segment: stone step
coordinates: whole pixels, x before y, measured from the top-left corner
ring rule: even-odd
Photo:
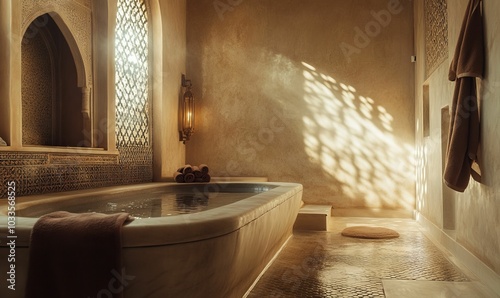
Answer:
[[[331,215],[332,206],[328,205],[303,205],[298,214],[294,226],[294,230],[302,230],[323,231],[327,231]]]

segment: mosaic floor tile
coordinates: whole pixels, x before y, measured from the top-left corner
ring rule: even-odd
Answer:
[[[446,298],[463,297],[486,298],[493,297],[484,286],[476,282],[455,282],[433,281],[383,280],[384,291],[387,298],[399,298],[403,297],[408,298],[435,297]]]
[[[374,219],[352,218],[333,218],[328,232],[320,232],[294,231],[294,235],[280,254],[249,294],[249,298],[266,297],[385,297],[382,280],[416,280],[465,282],[469,281],[468,277],[449,261],[443,253],[420,231],[416,222],[410,219]],[[392,239],[359,239],[340,236],[340,231],[347,226],[357,225],[368,224],[387,227],[395,230],[400,233],[400,237]]]

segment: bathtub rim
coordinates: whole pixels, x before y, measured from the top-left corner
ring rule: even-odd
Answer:
[[[185,186],[230,185],[257,185],[274,186],[274,188],[228,205],[193,214],[185,214],[168,217],[164,217],[137,219],[125,225],[122,230],[123,247],[142,247],[168,245],[204,240],[228,234],[237,230],[278,206],[292,197],[303,191],[302,185],[298,183],[282,182],[230,182],[196,183],[186,183]],[[74,198],[108,194],[112,191],[116,193],[130,191],[138,191],[161,187],[179,185],[171,182],[154,182],[141,184],[121,186],[114,186],[94,189],[28,196],[16,198],[16,206],[21,205],[26,207],[42,203],[53,203],[61,200],[76,199]],[[24,217],[16,217],[16,225],[15,230],[17,247],[28,247],[31,230],[38,218]],[[0,203],[0,237],[7,238],[7,219],[6,212],[7,200]]]

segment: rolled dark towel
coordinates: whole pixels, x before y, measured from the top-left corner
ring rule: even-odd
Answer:
[[[175,172],[173,178],[174,176],[174,180],[178,183],[183,183],[185,179],[184,180],[184,176],[183,174],[179,172]]]
[[[193,174],[194,174],[196,178],[201,178],[202,174],[202,173],[198,167],[197,166],[193,166]]]
[[[208,166],[205,164],[200,164],[198,167],[200,171],[204,174],[208,174],[209,170]]]
[[[192,173],[186,173],[188,174],[184,174],[184,181],[187,183],[194,182],[195,178],[195,175]]]
[[[187,164],[183,167],[183,172],[181,172],[185,175],[189,173],[192,173],[193,171],[193,169],[191,165]]]
[[[210,182],[211,177],[210,176],[209,174],[204,174],[201,176],[202,182]]]

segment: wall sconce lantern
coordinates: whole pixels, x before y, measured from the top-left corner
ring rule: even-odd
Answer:
[[[194,96],[191,90],[192,85],[190,80],[186,80],[184,73],[182,76],[182,87],[187,88],[180,100],[179,109],[179,141],[181,141],[185,144],[189,140],[191,135],[194,133],[195,111],[195,107]]]

